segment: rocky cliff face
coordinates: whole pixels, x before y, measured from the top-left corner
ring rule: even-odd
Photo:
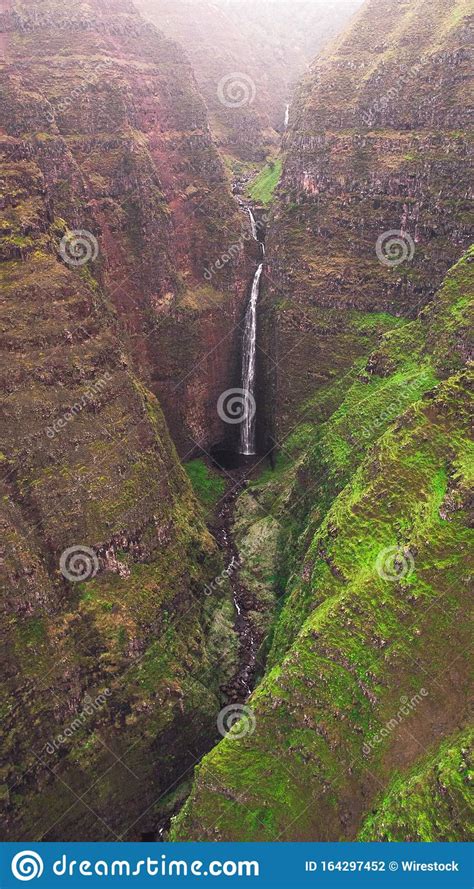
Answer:
[[[391,315],[412,317],[432,297],[449,267],[470,244],[468,161],[470,146],[466,125],[469,115],[468,93],[472,20],[466,2],[377,2],[367,2],[345,34],[323,52],[300,87],[291,111],[291,127],[283,143],[286,155],[277,208],[268,243],[267,307],[266,351],[275,352],[279,366],[276,409],[277,439],[290,429],[312,395],[326,386],[334,376],[348,371],[355,357],[366,349],[360,338],[361,313],[387,312]]]
[[[222,591],[203,593],[223,567],[178,459],[155,393],[160,393],[181,451],[215,442],[222,435],[216,410],[217,395],[232,382],[232,344],[244,294],[245,255],[207,281],[203,274],[225,245],[239,238],[242,224],[228,193],[188,62],[176,46],[140,19],[128,0],[93,0],[75,11],[57,3],[2,4],[2,283],[5,296],[1,317],[5,435],[1,444],[4,613],[2,627],[6,745],[2,775],[6,836],[57,839],[137,837],[161,816],[161,793],[190,767],[212,738],[220,685],[228,675],[225,635],[232,659],[231,607]]]
[[[465,2],[384,3],[368,0],[351,29],[320,58],[300,90],[292,110],[292,127],[285,141],[286,161],[269,231],[260,346],[270,360],[261,359],[268,428],[273,427],[278,453],[275,469],[250,486],[244,539],[261,542],[263,524],[273,529],[265,575],[282,604],[268,638],[266,671],[239,723],[199,766],[191,796],[174,823],[172,838],[226,840],[467,839],[470,736],[466,685],[468,582],[465,554],[472,543],[471,471],[468,465],[468,406],[473,364],[468,332],[472,322],[472,248],[460,259],[473,236],[467,220],[467,50],[471,20]]]
[[[219,0],[213,3],[206,0],[137,0],[137,4],[144,14],[184,47],[190,58],[209,112],[213,133],[221,149],[245,161],[259,161],[265,159],[266,153],[278,146],[285,119],[285,108],[298,79],[321,47],[341,29],[345,22],[360,4],[360,0],[339,0],[330,6],[317,0],[290,4],[283,0]]]
[[[87,3],[80,12],[66,12],[57,4],[39,2],[32,5],[13,4],[3,16],[3,31],[8,46],[2,107],[5,130],[2,146],[14,188],[27,168],[29,177],[21,203],[18,194],[6,230],[5,259],[25,258],[34,251],[33,239],[40,236],[46,241],[53,216],[58,221],[52,244],[57,249],[66,228],[89,231],[95,239],[85,266],[109,296],[128,335],[128,343],[142,375],[162,401],[178,445],[184,453],[201,443],[208,449],[223,434],[214,404],[232,376],[231,352],[240,339],[236,326],[240,319],[250,271],[242,248],[231,265],[219,261],[231,245],[239,243],[248,223],[230,197],[221,164],[211,141],[205,111],[197,92],[190,66],[179,48],[138,17],[131,3]],[[44,196],[50,217],[39,220],[39,196]],[[177,355],[175,342],[183,344]]]

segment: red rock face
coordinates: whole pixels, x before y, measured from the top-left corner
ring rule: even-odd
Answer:
[[[469,163],[470,147],[466,124],[469,103],[468,88],[471,70],[469,52],[471,19],[464,7],[455,1],[419,2],[412,8],[386,0],[371,0],[356,14],[353,24],[321,54],[297,91],[283,145],[286,156],[275,216],[267,245],[266,306],[276,308],[266,324],[267,350],[276,349],[280,364],[276,413],[279,430],[289,430],[303,404],[336,374],[343,374],[365,347],[357,313],[385,312],[398,317],[413,317],[431,299],[447,270],[471,244]]]
[[[138,839],[157,797],[189,768],[214,735],[219,686],[230,677],[208,671],[208,626],[223,600],[205,598],[204,591],[223,568],[173,444],[159,404],[149,389],[164,395],[168,424],[183,453],[200,444],[209,447],[223,436],[216,410],[217,393],[231,386],[234,356],[223,335],[234,335],[247,280],[245,250],[206,278],[206,271],[240,235],[243,222],[227,189],[223,171],[209,135],[205,112],[183,52],[140,19],[129,2],[95,2],[73,9],[58,3],[3,4],[0,23],[6,55],[1,70],[2,219],[0,332],[5,357],[2,362],[1,531],[7,545],[1,568],[3,614],[0,635],[6,649],[5,784],[11,790],[3,832],[10,837],[107,839],[126,831]],[[85,757],[85,736],[70,724],[107,688],[106,702],[86,715],[94,739]],[[84,582],[63,572],[63,554],[74,547],[86,554]],[[94,807],[72,804],[70,787],[85,793],[90,786],[98,789]],[[125,757],[136,778],[127,782],[116,755]]]
[[[204,394],[228,388],[232,381],[231,348],[219,344],[240,319],[249,274],[244,251],[227,267],[213,275],[211,294],[205,269],[239,238],[245,224],[228,192],[223,170],[209,134],[205,110],[195,86],[190,66],[181,51],[136,15],[130,2],[93,2],[79,13],[66,14],[59,4],[37,3],[26,9],[15,3],[2,17],[7,44],[4,151],[9,164],[28,162],[35,171],[35,202],[44,199],[50,217],[60,217],[71,230],[87,230],[98,240],[97,256],[87,266],[115,306],[130,349],[144,379],[165,395],[184,385],[189,397],[175,401],[166,416],[179,447],[187,451],[197,444],[209,447],[222,435],[213,399]],[[192,304],[192,348],[183,350],[177,363],[171,337],[169,355],[159,332],[163,327],[178,340],[189,333],[189,315],[181,307]],[[33,239],[48,230],[41,211],[19,221],[18,235]],[[31,245],[11,242],[12,255],[22,257]],[[48,249],[57,249],[61,236],[51,240]],[[205,357],[208,349],[214,353],[210,361]]]

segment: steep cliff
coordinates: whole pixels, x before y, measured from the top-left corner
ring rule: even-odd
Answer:
[[[298,79],[323,45],[340,30],[362,0],[338,0],[330,5],[316,0],[294,4],[279,0],[221,0],[212,3],[205,0],[137,0],[138,7],[169,36],[178,41],[186,50],[190,58],[210,115],[211,127],[221,149],[246,161],[259,161],[265,159],[267,151],[277,148],[285,119],[285,109]]]
[[[58,249],[66,228],[91,232],[89,262],[84,264],[109,296],[128,335],[128,344],[142,375],[161,400],[176,442],[183,453],[202,443],[207,449],[222,436],[222,425],[215,409],[217,398],[233,378],[233,358],[239,339],[239,323],[251,268],[244,249],[239,249],[232,264],[219,261],[232,244],[241,244],[249,226],[230,196],[223,168],[211,140],[204,106],[196,88],[190,65],[180,49],[138,16],[131,3],[93,1],[74,12],[57,3],[12,4],[1,20],[7,47],[2,104],[4,134],[1,145],[14,189],[25,172],[30,184],[14,197],[14,210],[7,219],[5,257],[14,259],[31,254],[33,237],[47,238],[53,217],[58,221],[53,244]],[[44,195],[50,218],[39,218],[38,195]]]
[[[203,593],[223,568],[152,390],[161,394],[182,451],[222,436],[214,403],[232,379],[230,346],[244,291],[237,274],[218,271],[210,287],[203,273],[224,244],[240,235],[241,225],[210,138],[203,106],[183,53],[138,16],[128,0],[95,0],[74,10],[59,3],[2,4],[2,287],[1,332],[3,343],[2,528],[6,551],[2,567],[2,652],[5,744],[1,785],[5,801],[4,836],[37,839],[141,837],[173,804],[161,798],[210,745],[221,698],[219,687],[228,678],[235,648],[231,604],[223,587]]]
[[[298,91],[291,110],[290,129],[284,141],[286,159],[268,242],[268,271],[266,281],[266,328],[262,337],[262,348],[278,361],[278,373],[268,364],[268,384],[274,387],[276,402],[274,417],[276,438],[280,441],[308,409],[308,399],[349,370],[354,359],[366,350],[359,336],[366,312],[385,312],[398,317],[412,317],[432,297],[448,269],[467,248],[473,235],[469,214],[469,159],[472,145],[467,124],[469,113],[470,55],[472,16],[464,0],[414,3],[368,0],[347,31],[322,53]]]

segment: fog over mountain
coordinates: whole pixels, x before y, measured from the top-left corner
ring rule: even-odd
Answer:
[[[317,0],[184,0],[136,0],[140,10],[166,34],[181,43],[190,58],[210,115],[211,126],[221,148],[245,160],[263,159],[266,151],[277,146],[285,118],[285,106],[290,100],[298,79],[329,39],[338,33],[363,0],[333,0],[327,3]]]

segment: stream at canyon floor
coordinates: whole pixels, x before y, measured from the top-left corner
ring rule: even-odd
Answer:
[[[259,655],[266,635],[255,623],[253,617],[260,607],[254,592],[246,586],[241,577],[242,560],[235,540],[233,527],[236,502],[251,478],[255,467],[261,465],[259,456],[240,458],[239,465],[235,465],[232,469],[215,466],[227,480],[228,486],[218,505],[214,522],[210,525],[210,529],[222,553],[225,567],[218,580],[222,582],[224,576],[228,577],[235,611],[234,628],[238,637],[238,652],[236,668],[233,676],[221,689],[221,708],[231,705],[244,705],[254,689],[259,673],[263,671],[264,665]],[[186,801],[191,788],[190,778],[198,761],[193,761],[183,771],[184,779],[175,783],[176,800],[172,808],[159,817],[154,830],[142,834],[142,841],[166,842],[172,818],[177,815]],[[209,743],[204,755],[219,741],[217,722],[220,710],[216,710],[216,735],[208,738]]]
[[[233,523],[236,500],[246,486],[251,467],[242,466],[233,473],[234,481],[221,501],[217,525],[213,530],[214,535],[225,556],[226,572],[230,583],[235,610],[235,627],[239,640],[238,666],[236,672],[230,681],[222,690],[227,703],[245,703],[253,690],[258,669],[258,653],[263,641],[263,634],[256,629],[249,614],[258,611],[258,603],[254,595],[242,581],[240,570],[242,566],[241,558],[233,534]]]

